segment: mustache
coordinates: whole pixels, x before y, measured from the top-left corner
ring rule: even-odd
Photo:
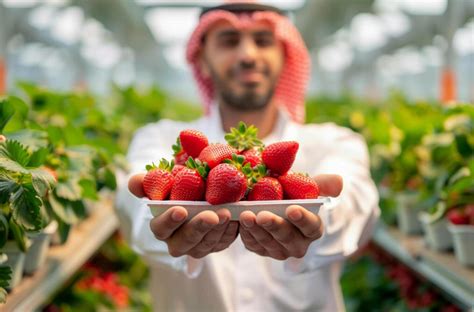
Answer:
[[[263,65],[259,66],[258,66],[256,62],[245,62],[243,61],[238,63],[233,67],[232,67],[229,73],[229,77],[234,77],[241,73],[255,72],[260,73],[266,76],[270,76],[270,71],[268,67]]]

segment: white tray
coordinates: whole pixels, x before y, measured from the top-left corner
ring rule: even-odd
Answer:
[[[149,206],[153,216],[158,216],[165,212],[168,209],[174,206],[183,206],[188,212],[188,219],[191,218],[200,212],[206,210],[216,211],[222,208],[226,208],[230,210],[231,214],[231,220],[239,220],[239,217],[242,212],[248,210],[253,211],[255,214],[261,211],[270,211],[282,217],[286,217],[285,212],[286,208],[291,205],[300,205],[317,215],[321,206],[330,202],[330,197],[319,197],[316,199],[292,200],[253,201],[245,201],[230,203],[219,205],[212,205],[205,201],[187,201],[155,200],[143,199],[143,202]]]

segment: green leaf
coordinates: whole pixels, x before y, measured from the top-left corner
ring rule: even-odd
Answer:
[[[5,217],[3,214],[0,214],[0,249],[3,247],[8,239],[9,228],[7,219]],[[1,283],[0,286],[1,288]]]
[[[95,181],[93,180],[83,179],[79,181],[79,185],[81,186],[82,190],[82,198],[86,198],[94,200],[96,200],[99,198],[97,194],[97,186]]]
[[[48,147],[49,142],[48,139],[48,133],[44,131],[29,129],[22,129],[22,130],[10,133],[8,133],[8,139],[15,140],[28,147],[29,150],[33,152],[39,149]]]
[[[11,278],[12,271],[11,267],[7,266],[0,266],[0,302],[5,302],[5,298],[2,299],[2,296],[7,294],[3,294],[2,289],[3,288],[7,288],[9,285]]]
[[[0,145],[0,157],[8,158],[9,159],[14,161],[23,167],[27,166],[30,157],[27,149],[19,142],[15,140],[7,140],[4,144]]]
[[[27,185],[20,185],[16,191],[11,195],[10,204],[12,211],[12,215],[15,222],[22,227],[27,230],[37,231],[37,230],[41,229],[44,223],[42,217],[40,209],[43,203],[41,199],[38,195],[34,189],[32,185],[25,184]]]
[[[29,174],[29,171],[23,167],[15,161],[10,159],[11,158],[5,157],[0,155],[0,168],[1,168],[10,172],[16,173]]]
[[[45,161],[49,153],[49,152],[48,148],[39,148],[39,149],[32,153],[30,157],[30,159],[27,165],[29,167],[38,167],[44,164]]]
[[[470,145],[468,139],[466,135],[456,135],[455,140],[457,149],[460,155],[465,158],[472,157],[474,153],[473,147]]]
[[[21,251],[26,252],[28,248],[27,246],[28,242],[28,239],[26,235],[24,230],[11,218],[9,221],[9,228],[16,242],[18,247]]]
[[[2,203],[6,203],[9,199],[11,193],[13,193],[18,186],[18,185],[14,180],[2,175],[0,175],[0,204]]]
[[[72,177],[70,178],[64,182],[58,183],[56,187],[55,191],[58,197],[69,200],[73,201],[82,199],[81,198],[82,193],[82,189],[80,185],[80,179],[76,177]]]
[[[15,191],[15,187],[19,186],[18,185],[14,180],[9,178],[10,177],[5,176],[2,174],[0,174],[0,193],[4,193],[9,195]]]
[[[79,219],[72,206],[70,201],[58,198],[54,195],[50,193],[48,199],[45,203],[46,207],[56,215],[58,219],[68,224],[73,224],[78,223]]]
[[[71,224],[68,224],[62,221],[63,220],[58,220],[58,231],[61,243],[65,243],[67,241],[70,231],[72,227]]]
[[[15,112],[15,109],[12,103],[7,99],[2,99],[4,100],[0,100],[0,133],[2,133],[6,125],[10,119],[11,119]]]
[[[4,303],[6,302],[6,298],[8,294],[8,293],[5,288],[8,287],[8,285],[4,288],[2,287],[0,287],[0,303]],[[9,284],[10,279],[9,277],[7,284]],[[3,268],[7,268],[11,270],[10,267],[5,267]],[[2,268],[3,267],[0,267],[0,271]]]
[[[10,105],[14,107],[14,114],[9,118],[8,123],[4,124],[2,131],[5,133],[10,133],[25,128],[25,123],[27,119],[29,108],[25,102],[19,98],[13,96],[9,96],[7,100],[10,104]]]
[[[104,174],[103,178],[105,185],[111,190],[115,190],[117,187],[117,183],[116,178],[114,173],[110,168],[106,167],[103,176]],[[172,160],[173,164],[174,166],[174,162]]]
[[[36,169],[29,170],[32,176],[32,182],[33,186],[36,191],[41,197],[45,196],[46,192],[46,191],[51,190],[55,187],[56,183],[56,181],[52,174],[46,170],[40,168],[36,168]]]

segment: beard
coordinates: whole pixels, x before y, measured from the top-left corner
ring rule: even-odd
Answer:
[[[267,107],[275,91],[277,78],[271,79],[269,71],[268,69],[261,72],[271,80],[268,89],[259,93],[257,90],[257,85],[248,84],[244,86],[244,91],[239,93],[232,89],[228,80],[235,79],[235,71],[230,71],[225,77],[221,77],[211,66],[210,71],[217,95],[221,98],[224,103],[230,107],[240,111],[260,111]],[[248,69],[248,65],[239,65],[239,67]]]

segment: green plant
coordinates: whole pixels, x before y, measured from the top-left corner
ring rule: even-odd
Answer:
[[[432,216],[432,221],[435,221],[444,216],[446,211],[453,207],[463,205],[474,201],[474,111],[470,105],[457,105],[446,110],[442,130],[438,133],[426,135],[423,139],[421,145],[417,148],[417,152],[422,160],[419,165],[420,171],[423,175],[424,181],[423,196],[426,209]]]

